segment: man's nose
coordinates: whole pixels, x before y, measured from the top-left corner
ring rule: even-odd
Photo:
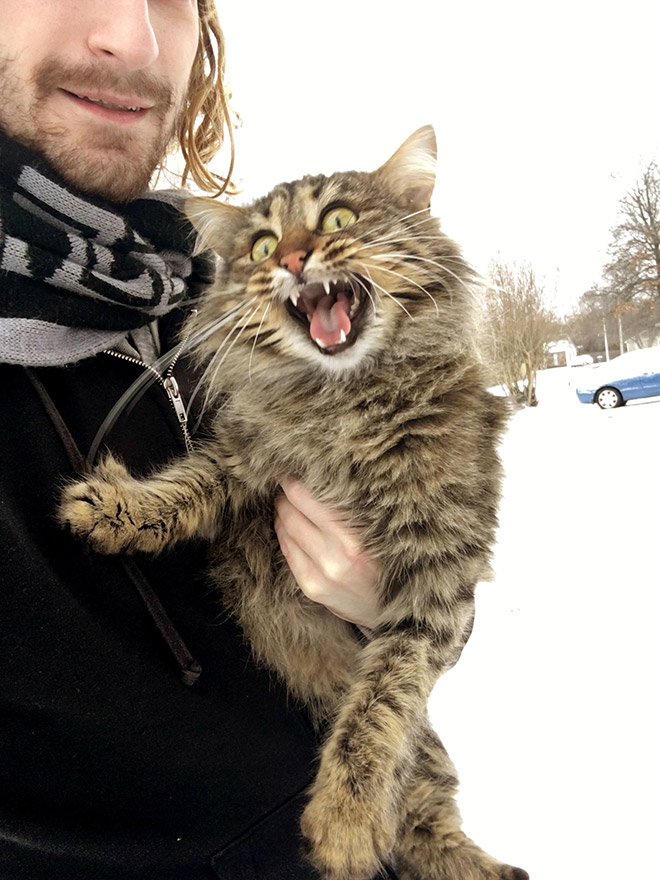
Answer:
[[[101,57],[114,56],[126,69],[135,70],[148,68],[159,56],[159,48],[149,13],[149,3],[144,0],[112,0],[112,2],[95,3],[99,10],[96,14],[94,24],[91,28],[87,42],[90,49],[94,55]]]
[[[301,250],[297,250],[284,255],[280,260],[280,266],[295,275],[300,275],[303,270],[305,262],[308,256],[308,252]]]

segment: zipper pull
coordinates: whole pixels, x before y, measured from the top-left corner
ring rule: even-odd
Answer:
[[[178,384],[173,375],[163,379],[163,385],[173,406],[183,432],[186,445],[189,452],[192,450],[192,445],[187,428],[188,418],[187,412],[181,396]]]

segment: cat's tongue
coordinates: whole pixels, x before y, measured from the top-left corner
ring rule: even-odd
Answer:
[[[346,294],[340,292],[336,298],[329,294],[322,297],[318,302],[315,307],[310,326],[310,333],[313,339],[322,347],[329,347],[344,342],[351,329],[351,323],[349,315],[350,309],[350,302]]]

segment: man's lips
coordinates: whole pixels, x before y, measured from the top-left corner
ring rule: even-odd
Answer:
[[[146,115],[153,105],[146,104],[144,100],[133,96],[120,96],[108,93],[90,92],[85,91],[81,92],[64,89],[58,90],[72,102],[99,117],[124,122],[136,121]]]

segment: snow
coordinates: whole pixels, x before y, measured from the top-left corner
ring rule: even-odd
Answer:
[[[539,374],[539,406],[515,413],[501,448],[506,475],[494,563],[495,581],[478,586],[476,628],[457,666],[439,681],[429,702],[432,721],[457,766],[461,785],[459,798],[466,832],[491,854],[528,870],[532,880],[619,880],[623,877],[660,877],[654,848],[657,840],[660,736],[657,703],[659,581],[657,560],[660,483],[657,441],[660,431],[660,400],[640,401],[608,412],[578,402],[570,383],[582,368],[560,368]]]

